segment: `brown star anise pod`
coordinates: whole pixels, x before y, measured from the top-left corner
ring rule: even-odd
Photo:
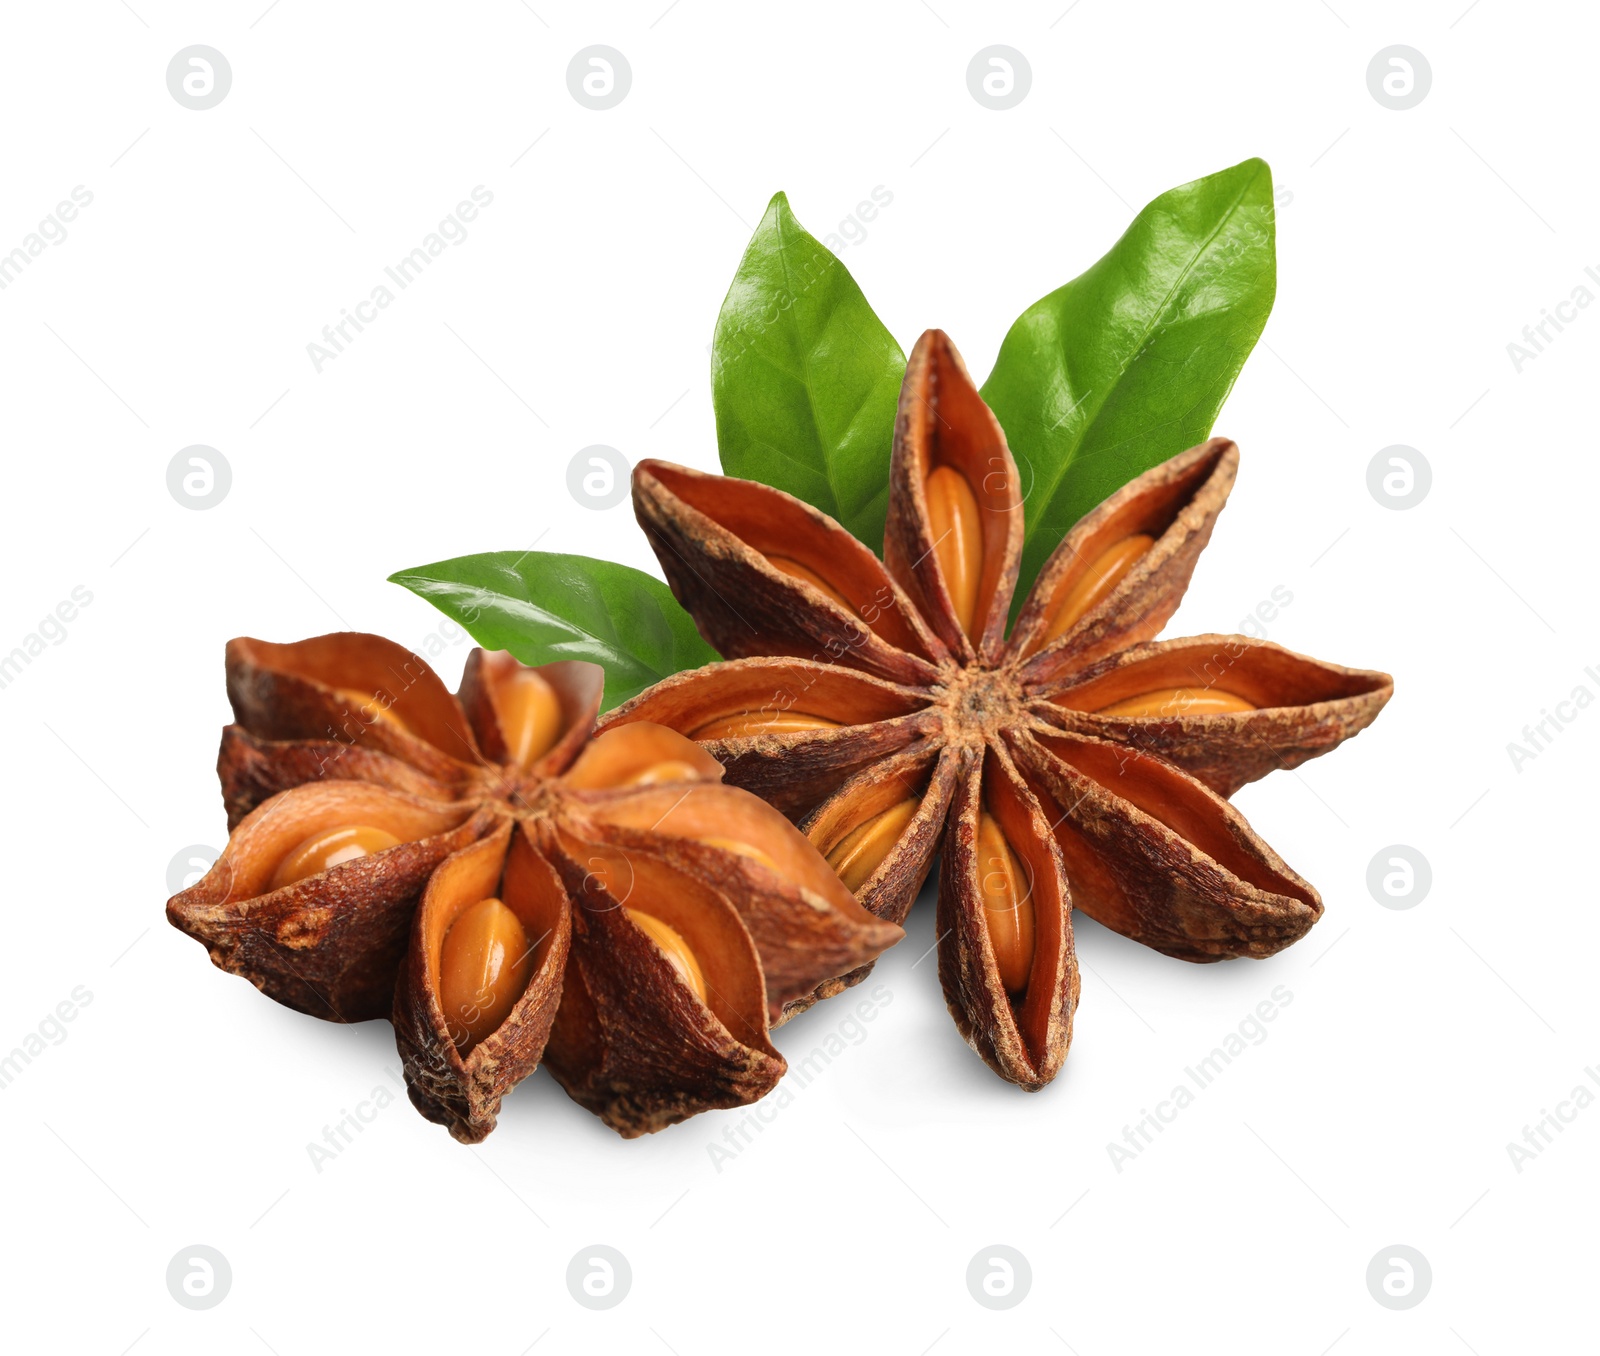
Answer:
[[[914,349],[903,381],[892,452],[883,562],[830,518],[783,491],[648,460],[634,472],[635,508],[674,593],[726,662],[668,678],[610,715],[608,729],[637,719],[659,722],[699,740],[725,764],[729,782],[751,789],[795,819],[874,914],[902,922],[943,842],[937,921],[940,978],[960,1032],[1003,1077],[1035,1091],[1059,1071],[1080,989],[1069,914],[1074,903],[1108,927],[1175,957],[1198,961],[1272,954],[1302,936],[1322,913],[1320,897],[1257,836],[1225,797],[1274,768],[1297,766],[1372,722],[1393,691],[1389,676],[1320,663],[1261,640],[1221,635],[1153,641],[1177,607],[1236,475],[1237,447],[1220,438],[1178,455],[1129,483],[1078,523],[1045,564],[1006,635],[1024,533],[1024,494],[1006,439],[944,333],[928,331]]]
[[[507,653],[471,652],[457,697],[419,657],[378,636],[339,633],[285,645],[238,638],[227,649],[227,686],[237,723],[225,728],[218,766],[232,830],[226,848],[206,876],[167,903],[170,922],[207,946],[215,963],[297,1010],[340,1022],[392,1016],[412,1103],[465,1143],[492,1131],[502,1096],[544,1060],[569,1094],[626,1137],[657,1130],[704,1109],[745,1104],[769,1092],[786,1068],[767,1031],[814,1001],[820,986],[876,957],[901,931],[864,910],[801,832],[749,792],[719,784],[723,770],[703,747],[648,722],[592,737],[604,672],[583,661],[526,668]]]

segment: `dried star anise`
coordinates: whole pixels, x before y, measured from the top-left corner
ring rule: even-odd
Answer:
[[[1241,635],[1153,641],[1177,607],[1236,475],[1237,447],[1216,438],[1142,474],[1081,520],[1046,562],[1006,635],[1025,527],[1019,475],[1002,431],[945,335],[930,330],[912,351],[901,392],[892,451],[883,562],[824,513],[777,489],[648,460],[635,469],[635,509],[676,596],[726,662],[669,677],[610,715],[604,728],[652,720],[699,740],[725,764],[729,782],[751,789],[795,819],[874,914],[902,922],[943,842],[937,920],[940,978],[961,1034],[1004,1077],[1033,1091],[1051,1080],[1066,1054],[1079,987],[1069,914],[1074,903],[1108,927],[1175,957],[1198,961],[1273,954],[1305,933],[1322,912],[1319,896],[1258,837],[1225,798],[1247,782],[1326,751],[1370,724],[1393,691],[1388,675],[1327,665]]]
[[[544,1060],[569,1094],[626,1137],[657,1130],[704,1109],[745,1104],[769,1092],[786,1068],[767,1031],[816,999],[820,986],[876,957],[901,931],[864,910],[799,830],[752,794],[723,784],[716,759],[680,734],[646,722],[592,738],[604,672],[583,661],[526,668],[507,653],[471,652],[457,697],[419,657],[380,637],[345,632],[280,646],[242,638],[227,646],[227,685],[237,724],[226,727],[218,766],[232,830],[226,848],[203,880],[168,901],[169,920],[208,947],[214,962],[297,1010],[341,1022],[392,1016],[412,1103],[465,1143],[492,1131],[502,1096]]]

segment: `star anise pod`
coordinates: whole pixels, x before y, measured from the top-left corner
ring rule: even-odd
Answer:
[[[1370,724],[1393,691],[1389,676],[1328,665],[1242,635],[1154,641],[1178,605],[1236,475],[1237,447],[1216,438],[1142,474],[1078,522],[1047,561],[1006,633],[1023,540],[1025,494],[1004,435],[944,333],[930,330],[913,349],[902,386],[892,451],[883,562],[829,517],[783,491],[648,460],[634,472],[634,506],[674,593],[726,662],[669,677],[610,715],[608,729],[653,720],[698,739],[726,765],[729,782],[751,789],[795,819],[874,914],[902,922],[942,845],[937,924],[941,985],[961,1033],[1002,1076],[1031,1090],[1050,1082],[1066,1055],[1079,988],[1070,917],[1073,903],[1110,928],[1177,958],[1267,957],[1303,935],[1323,911],[1319,895],[1259,838],[1226,798],[1246,782],[1321,754]]]
[[[659,1129],[704,1109],[745,1104],[769,1092],[786,1068],[767,1031],[816,999],[820,987],[878,955],[901,931],[864,910],[794,825],[748,792],[719,784],[723,770],[706,750],[673,731],[645,722],[592,738],[604,671],[581,661],[526,668],[507,653],[471,652],[457,697],[419,657],[380,637],[342,632],[283,646],[239,638],[227,646],[227,686],[237,723],[225,728],[218,766],[232,832],[208,875],[168,901],[169,920],[208,947],[214,962],[294,1009],[339,1022],[392,1016],[412,1103],[463,1142],[478,1142],[493,1128],[502,1096],[544,1060],[569,1094],[627,1137]]]

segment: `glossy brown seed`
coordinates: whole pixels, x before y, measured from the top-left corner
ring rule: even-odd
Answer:
[[[779,871],[777,864],[769,854],[749,843],[726,837],[706,837],[699,840],[709,846],[717,847],[754,861],[775,872]]]
[[[681,760],[665,760],[644,768],[618,782],[619,787],[647,787],[671,782],[696,780],[702,778],[701,770],[689,762]]]
[[[839,606],[847,610],[853,610],[849,601],[818,574],[802,563],[789,557],[780,555],[768,555],[768,560],[772,565],[783,573],[818,590]]]
[[[1005,838],[998,821],[986,811],[980,817],[977,848],[980,894],[992,946],[1003,985],[1010,994],[1019,995],[1026,989],[1033,960],[1035,923],[1031,893],[1025,872]]]
[[[490,897],[473,904],[458,916],[444,936],[440,960],[440,999],[448,1029],[459,1048],[468,1049],[500,1026],[526,988],[532,965],[532,951],[520,919],[498,898]]]
[[[807,713],[792,711],[771,712],[749,711],[716,718],[691,731],[690,737],[697,740],[726,739],[762,735],[777,735],[824,729],[837,728],[839,722]]]
[[[1154,538],[1144,534],[1133,534],[1114,543],[1099,554],[1089,565],[1083,576],[1072,585],[1058,605],[1047,630],[1047,643],[1062,636],[1082,617],[1104,600],[1134,565],[1154,544]]]
[[[938,466],[929,474],[926,484],[926,495],[935,553],[959,624],[968,637],[972,637],[979,584],[983,567],[983,533],[980,507],[971,486],[960,472],[949,466]]]
[[[394,834],[371,825],[348,825],[319,831],[295,846],[282,860],[273,875],[270,888],[276,890],[334,867],[397,846],[400,841]]]
[[[562,733],[563,721],[560,700],[553,686],[540,674],[531,670],[519,670],[499,684],[491,699],[511,758],[520,768],[529,768],[554,746]]]
[[[704,977],[700,964],[680,933],[663,921],[638,909],[625,908],[624,913],[655,945],[683,983],[692,990],[698,1000],[704,1004],[707,994]]]
[[[1100,709],[1095,714],[1125,717],[1160,717],[1171,718],[1252,711],[1257,709],[1251,702],[1235,694],[1212,688],[1204,689],[1168,688],[1120,700]]]
[[[335,695],[347,703],[364,725],[381,724],[406,733],[412,733],[407,723],[394,712],[392,703],[385,702],[379,695],[348,688],[335,689]]]
[[[900,838],[916,813],[920,802],[915,798],[908,798],[871,817],[853,829],[826,855],[829,863],[852,893],[858,891],[871,879]]]

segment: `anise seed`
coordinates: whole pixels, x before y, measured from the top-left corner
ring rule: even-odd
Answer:
[[[986,811],[981,814],[977,845],[979,883],[990,941],[1004,988],[1015,997],[1027,988],[1034,952],[1034,910],[1027,878],[997,819]]]
[[[398,845],[401,839],[385,830],[371,825],[348,825],[320,831],[301,842],[286,855],[275,870],[270,887],[273,891],[323,872],[335,866],[380,852]]]
[[[707,837],[699,840],[706,845],[719,848],[754,861],[777,873],[778,867],[773,858],[763,850],[745,842],[726,837]]]
[[[967,479],[952,466],[938,466],[928,476],[925,488],[935,552],[959,625],[970,638],[973,633],[978,590],[983,566],[983,525],[978,501]]]
[[[467,1049],[501,1026],[527,985],[533,962],[526,932],[516,914],[499,898],[490,897],[473,904],[457,917],[443,937],[440,960],[440,998],[449,1030],[458,1047]]]
[[[716,718],[689,732],[690,737],[697,740],[714,740],[761,735],[777,735],[807,731],[838,728],[839,722],[823,717],[796,711],[767,712],[763,711],[747,711]]]
[[[1235,694],[1217,689],[1172,688],[1159,690],[1120,700],[1098,710],[1094,714],[1125,717],[1158,717],[1174,718],[1187,715],[1205,715],[1252,711],[1257,709],[1251,702]]]
[[[789,557],[780,555],[770,555],[766,558],[772,565],[783,573],[820,591],[833,602],[848,611],[854,611],[853,606],[844,596],[813,570],[800,562]]]
[[[917,798],[908,798],[869,818],[851,830],[825,857],[851,892],[859,891],[876,872],[902,835],[919,807]]]
[[[543,675],[523,669],[504,681],[493,694],[492,701],[511,759],[521,768],[528,769],[554,746],[562,733],[563,718],[559,696]]]
[[[701,774],[692,764],[682,760],[666,760],[648,766],[617,783],[618,787],[643,788],[669,782],[696,780]]]
[[[624,913],[653,943],[686,986],[690,988],[702,1003],[706,1001],[707,991],[702,970],[690,947],[676,930],[658,918],[634,908],[624,908]]]
[[[405,721],[394,712],[392,704],[386,705],[380,701],[377,694],[349,688],[335,689],[335,695],[347,703],[364,725],[382,724],[410,734],[410,728]]]
[[[1134,565],[1154,544],[1154,538],[1144,534],[1133,534],[1112,544],[1092,560],[1083,576],[1076,581],[1060,602],[1047,630],[1046,643],[1054,642],[1082,617],[1104,600]]]

